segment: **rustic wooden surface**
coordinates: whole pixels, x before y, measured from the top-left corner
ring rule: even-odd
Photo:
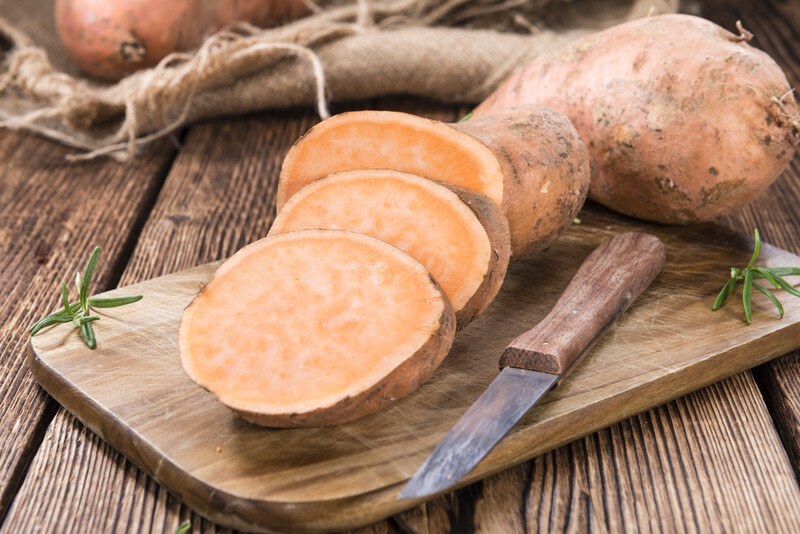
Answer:
[[[172,152],[163,146],[126,168],[110,161],[89,163],[79,169],[64,164],[64,158],[70,151],[30,136],[1,131],[0,139],[0,294],[0,407],[0,519],[4,516],[57,407],[34,383],[21,356],[25,352],[27,327],[58,303],[57,285],[61,279],[80,267],[91,244],[102,243],[105,248],[95,280],[97,289],[115,287],[120,267],[124,265],[164,178]]]
[[[582,211],[582,224],[574,227],[547,251],[512,266],[491,309],[460,332],[449,355],[434,376],[416,393],[373,416],[330,428],[266,430],[239,420],[207,392],[193,384],[181,368],[176,340],[180,314],[218,266],[217,262],[137,284],[121,292],[145,294],[144,301],[107,314],[98,349],[91,353],[69,328],[52,328],[34,339],[31,366],[38,381],[73,414],[204,515],[228,525],[246,529],[325,530],[362,525],[415,504],[395,500],[396,493],[458,419],[496,377],[498,355],[524,328],[541,322],[593,248],[615,235],[606,247],[615,261],[642,265],[638,277],[645,280],[660,270],[663,251],[652,251],[652,262],[624,253],[625,233],[640,228],[661,238],[668,258],[664,270],[561,386],[542,400],[467,478],[475,480],[619,420],[795,348],[800,338],[800,298],[785,302],[787,317],[777,320],[768,303],[754,303],[754,324],[743,329],[740,311],[729,306],[710,320],[708,306],[720,286],[718,280],[695,281],[697,272],[720,272],[750,254],[751,243],[715,226],[673,227],[641,224],[593,206]],[[799,257],[765,246],[760,256],[767,265],[800,264]],[[595,271],[604,273],[635,295],[646,285],[622,284],[611,271],[617,267],[594,260]],[[787,495],[786,507],[800,509],[800,492]],[[647,250],[646,235],[638,234],[637,253]],[[790,476],[789,464],[784,462],[784,475]],[[602,279],[591,285],[599,292]]]
[[[52,143],[14,133],[0,133],[0,251],[0,285],[8,297],[0,304],[0,451],[0,516],[3,532],[90,532],[115,530],[169,532],[186,517],[199,532],[225,531],[190,513],[167,492],[60,409],[51,422],[55,407],[34,385],[24,363],[25,329],[27,323],[54,305],[56,281],[76,269],[92,242],[106,245],[105,263],[97,281],[100,289],[141,280],[224,257],[267,230],[278,163],[291,138],[314,123],[312,112],[292,112],[208,123],[191,129],[165,183],[162,176],[168,161],[149,154],[131,169],[112,163],[65,165],[60,157],[66,152]],[[362,532],[527,531],[713,530],[789,531],[797,518],[797,481],[788,469],[790,458],[796,476],[800,467],[800,356],[794,353],[581,439],[536,459],[367,528]],[[758,2],[709,0],[697,12],[730,28],[739,17],[756,36],[753,44],[771,53],[785,69],[793,86],[800,82],[800,60],[795,52],[800,6],[791,0]],[[756,224],[769,243],[800,253],[800,165],[797,158],[775,185],[751,206],[724,221],[743,236]],[[400,109],[452,119],[463,110],[410,102]],[[115,206],[107,211],[70,211],[58,207],[71,200]],[[47,201],[41,191],[54,187],[59,192]],[[41,266],[29,264],[39,246]],[[136,236],[139,225],[146,218],[144,230]],[[30,226],[39,217],[37,232]]]

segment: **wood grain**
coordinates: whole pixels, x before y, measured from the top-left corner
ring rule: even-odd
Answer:
[[[767,420],[761,398],[748,372],[552,452],[536,461],[502,473],[363,530],[371,532],[425,532],[489,530],[500,525],[513,533],[527,528],[612,531],[621,524],[644,530],[697,530],[702,525],[719,525],[718,529],[765,530],[747,526],[772,525],[771,531],[797,531],[786,517],[797,510],[793,479],[786,476],[785,458]],[[188,516],[198,531],[225,531],[187,512],[176,499],[63,412],[50,430],[15,506],[14,517],[3,530],[9,532],[28,531],[38,526],[47,531],[141,530],[167,533]],[[219,257],[234,248],[223,240],[249,232],[245,229],[212,226],[222,221],[235,227],[236,213],[252,203],[255,210],[260,202],[252,197],[225,195],[229,205],[206,210],[205,202],[214,197],[215,181],[195,175],[193,182],[173,172],[167,183],[181,184],[159,199],[161,208],[143,236],[128,272],[130,282]],[[184,161],[180,171],[210,169],[224,178],[261,169],[272,145],[281,150],[280,132],[271,127],[290,129],[284,121],[271,122],[269,117],[256,127],[248,121],[231,121],[233,129],[226,129],[223,122],[202,126],[206,135],[198,135],[195,127],[185,150],[192,152],[193,162]],[[756,34],[755,45],[770,52],[786,70],[793,86],[798,86],[798,58],[794,50],[798,21],[796,4],[785,2],[728,3],[717,0],[702,9],[704,15],[731,28],[738,17]],[[765,196],[724,222],[745,236],[757,225],[767,241],[800,252],[798,199],[800,195],[800,166],[797,159]],[[765,366],[780,389],[763,388],[791,454],[800,420],[797,406],[800,363],[795,355]],[[233,151],[229,168],[213,163],[231,148],[219,140],[225,135],[245,145]],[[266,184],[255,175],[223,180],[223,191],[239,186],[251,191],[244,179]],[[576,488],[590,479],[601,496],[590,500]],[[185,206],[191,221],[181,230],[166,215],[188,215],[176,206]],[[707,441],[712,445],[701,456],[694,447]],[[431,113],[431,107],[410,107],[403,111]],[[194,195],[191,183],[203,183],[203,195]],[[184,204],[180,198],[184,193],[192,198]]]
[[[274,214],[274,196],[280,164],[291,143],[317,120],[313,110],[302,113],[265,114],[251,118],[209,122],[191,129],[173,166],[122,277],[120,284],[127,284],[229,256],[243,245],[266,234]],[[0,527],[1,532],[23,532],[35,529],[64,532],[125,529],[171,533],[187,516],[198,529],[217,531],[217,527],[195,514],[191,514],[179,501],[63,410],[56,415],[6,522]],[[443,120],[452,120],[465,111],[411,101],[375,102],[378,107],[423,114]]]
[[[512,367],[565,376],[642,293],[663,269],[665,260],[665,249],[659,239],[653,235],[639,232],[629,232],[615,236],[599,245],[584,261],[549,313],[532,328],[515,338],[503,352],[499,367]]]
[[[64,159],[70,150],[32,136],[2,130],[0,137],[0,295],[0,451],[0,520],[4,516],[55,409],[55,405],[35,384],[24,363],[27,329],[31,323],[54,308],[59,299],[58,284],[61,279],[70,280],[84,264],[93,244],[100,244],[104,249],[94,287],[100,291],[114,286],[147,210],[151,206],[166,171],[172,152],[165,145],[144,155],[132,165],[124,166],[108,161],[69,165]]]
[[[481,508],[481,514],[497,517],[512,517],[524,525],[526,516],[535,520],[527,525],[530,530],[619,531],[621,523],[635,530],[695,531],[711,524],[710,530],[769,531],[793,531],[786,526],[783,504],[787,495],[783,484],[794,485],[782,466],[780,445],[771,434],[767,443],[753,442],[748,437],[759,434],[766,402],[793,465],[796,477],[800,477],[800,357],[797,351],[756,369],[761,392],[748,372],[680,400],[691,408],[690,413],[704,415],[689,426],[668,416],[677,410],[675,401],[650,413],[664,419],[668,434],[656,428],[644,443],[638,426],[623,432],[630,422],[608,428],[586,439],[595,451],[593,469],[571,460],[581,454],[582,442],[569,445],[536,461],[545,462],[547,474],[541,477],[515,470],[483,482],[492,486],[483,490],[490,504]],[[796,54],[797,30],[800,25],[800,3],[774,0],[761,2],[714,0],[684,4],[695,14],[702,15],[732,30],[739,19],[756,35],[752,44],[770,53],[785,70],[791,86],[800,87],[800,55]],[[741,235],[750,235],[757,225],[766,241],[794,252],[800,252],[800,202],[800,161],[797,156],[776,183],[752,204],[722,222]],[[677,450],[677,443],[692,439],[696,433],[734,444],[724,455],[698,460],[684,446]],[[607,499],[556,499],[557,495],[573,495],[574,489],[590,476],[602,482]],[[759,460],[745,464],[758,466],[757,476],[734,467],[730,460],[750,452],[756,446]],[[521,501],[522,518],[515,517],[511,503],[521,503],[510,496],[521,486],[529,486],[528,495],[537,495],[533,502]],[[665,479],[662,473],[652,469],[651,458],[659,456],[663,471],[680,470],[682,476]],[[696,489],[724,479],[724,491],[697,493]],[[627,487],[636,480],[638,495],[649,494],[648,499],[634,498],[630,490],[619,492],[618,487]],[[642,449],[634,459],[623,452],[635,444]],[[726,435],[730,428],[740,428],[742,435]],[[619,446],[608,447],[613,434]],[[544,522],[534,521],[544,513],[548,516]],[[760,522],[771,528],[755,528]],[[716,471],[728,473],[723,479]],[[696,467],[685,471],[687,463]],[[751,485],[752,476],[760,481]],[[558,484],[546,477],[558,478]]]
[[[781,454],[750,455],[750,451],[781,450],[763,404],[754,403],[750,400],[758,397],[758,390],[748,374],[740,374],[671,403],[637,416],[545,455],[502,477],[494,477],[484,482],[481,496],[475,502],[477,530],[511,532],[589,532],[792,532],[798,529],[798,515],[793,511],[788,514],[784,506],[794,506],[797,496],[791,471]],[[526,510],[516,516],[521,526],[502,530],[500,508],[509,509],[503,500],[520,504]],[[731,425],[731,413],[737,413],[736,424]],[[743,425],[751,430],[742,432]]]
[[[311,113],[299,121],[275,120],[270,128],[256,128],[263,120],[236,120],[211,123],[192,129],[164,184],[154,209],[147,221],[120,282],[126,284],[228,256],[249,241],[265,235],[273,215],[273,197],[279,161],[289,142],[311,124]],[[155,500],[163,505],[167,495],[119,455],[61,409],[55,417],[35,458],[28,478],[3,529],[12,533],[41,528],[45,531],[67,531],[70,524],[78,531],[114,530],[115,526],[132,520],[136,530],[156,529],[147,511],[153,503],[129,502],[132,495],[148,489],[157,493]],[[171,518],[160,527],[170,533],[180,521]],[[228,143],[218,143],[219,138],[227,139]],[[69,480],[81,480],[77,485]]]
[[[800,3],[774,0],[759,2],[713,0],[704,3],[702,14],[730,27],[739,18],[755,36],[752,44],[770,54],[783,68],[792,87],[800,87],[800,55],[797,50],[798,32],[800,25]],[[733,216],[726,218],[724,224],[743,234],[750,233],[756,226],[767,241],[793,252],[800,252],[800,233],[796,230],[800,224],[800,158],[796,156],[788,168],[771,188],[754,202]],[[792,462],[796,476],[800,479],[800,353],[796,351],[755,370],[755,374],[784,445]]]
[[[184,375],[177,349],[177,326],[183,309],[217,268],[212,264],[138,284],[122,291],[145,294],[145,299],[106,316],[105,345],[91,354],[69,329],[53,328],[34,339],[31,367],[41,384],[84,423],[175,492],[194,509],[221,524],[251,530],[328,530],[364,524],[408,507],[414,502],[395,500],[396,492],[497,373],[495,356],[524,328],[543,319],[592,249],[613,235],[639,229],[655,234],[666,244],[667,264],[662,274],[556,391],[549,393],[464,481],[474,481],[633,414],[727,376],[795,347],[800,339],[800,298],[786,303],[787,317],[779,321],[764,303],[755,303],[754,325],[743,329],[740,311],[729,307],[712,317],[707,307],[720,286],[714,278],[697,279],[696,271],[723,272],[753,245],[712,225],[684,228],[644,225],[596,207],[582,212],[582,224],[573,228],[551,248],[530,261],[521,261],[510,270],[503,288],[490,310],[462,331],[447,359],[426,385],[386,410],[337,427],[271,430],[245,423]],[[766,246],[761,253],[765,263],[800,263],[800,258]]]

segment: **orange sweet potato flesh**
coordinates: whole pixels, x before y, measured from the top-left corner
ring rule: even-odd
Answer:
[[[56,27],[59,37],[66,50],[84,72],[99,79],[114,81],[139,69],[153,66],[170,53],[194,48],[200,45],[204,38],[224,27],[241,20],[259,26],[266,26],[283,19],[296,18],[307,10],[303,0],[55,0]]]
[[[787,166],[800,139],[798,109],[789,84],[780,67],[767,54],[749,45],[747,33],[735,34],[699,17],[678,14],[648,17],[617,26],[540,56],[513,74],[475,110],[475,116],[493,116],[500,109],[525,103],[544,104],[569,116],[589,149],[593,166],[589,197],[619,212],[652,221],[681,224],[711,220],[742,207],[767,188]]]
[[[315,126],[294,144],[287,155],[282,168],[277,195],[278,210],[305,185],[332,173],[363,169],[386,169],[410,173],[480,193],[499,204],[508,221],[511,237],[512,255],[519,256],[537,252],[548,246],[572,221],[585,200],[589,178],[588,153],[572,124],[562,115],[542,106],[523,106],[510,110],[504,110],[485,118],[452,125],[403,113],[379,111],[350,112],[335,116]]]
[[[485,196],[459,188],[450,189],[433,181],[410,174],[386,170],[360,170],[334,174],[305,186],[286,203],[274,221],[269,236],[309,229],[334,229],[351,231],[376,237],[403,250],[422,263],[441,286],[454,308],[459,328],[463,327],[487,308],[500,289],[510,259],[510,237],[507,223],[499,207]]]
[[[410,393],[432,374],[450,349],[455,331],[455,316],[445,294],[420,263],[399,249],[370,236],[335,230],[309,230],[268,237],[243,248],[223,264],[182,315],[179,333],[181,361],[190,378],[217,396],[220,401],[247,420],[267,426],[287,427],[337,424],[365,416]]]

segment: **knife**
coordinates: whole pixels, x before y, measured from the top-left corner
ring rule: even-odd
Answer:
[[[604,242],[588,256],[551,311],[540,323],[518,337],[506,348],[500,359],[500,373],[481,396],[467,411],[439,444],[400,493],[397,499],[411,499],[431,496],[452,487],[482,459],[546,392],[558,385],[600,338],[663,269],[665,258],[664,246],[657,237],[646,233],[631,232],[618,235]]]

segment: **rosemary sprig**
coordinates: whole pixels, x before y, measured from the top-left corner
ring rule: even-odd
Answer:
[[[92,323],[98,321],[101,317],[91,314],[91,308],[113,308],[136,302],[142,299],[141,295],[117,297],[89,297],[89,291],[94,273],[100,256],[101,248],[97,245],[93,250],[82,273],[76,273],[75,285],[78,292],[78,300],[70,303],[68,286],[65,282],[61,283],[61,294],[62,308],[34,323],[29,329],[30,335],[34,336],[44,329],[52,325],[71,322],[79,331],[82,338],[90,349],[96,349],[96,339]]]
[[[754,265],[761,251],[761,241],[759,233],[755,228],[754,233],[755,244],[753,253],[746,267],[742,269],[731,267],[730,278],[725,284],[712,305],[712,311],[716,311],[725,305],[733,294],[735,288],[739,281],[743,281],[742,299],[745,317],[745,322],[749,325],[752,321],[752,293],[754,289],[766,296],[775,306],[781,319],[784,315],[784,308],[772,291],[758,283],[757,280],[767,280],[774,289],[783,289],[792,296],[800,297],[800,291],[784,280],[782,276],[800,275],[800,267],[774,267],[770,268]]]
[[[188,519],[183,522],[174,530],[173,534],[188,534],[191,530],[191,523]]]

